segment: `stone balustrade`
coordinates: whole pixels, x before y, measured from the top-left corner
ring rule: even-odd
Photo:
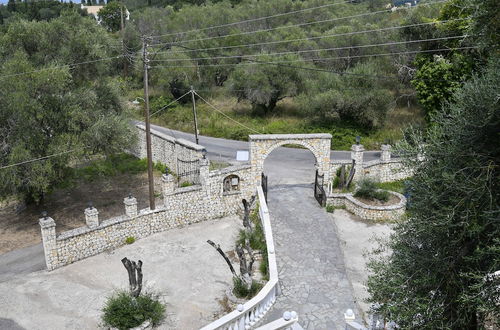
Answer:
[[[237,309],[202,328],[201,330],[213,330],[217,329],[232,330],[241,330],[253,328],[264,316],[274,303],[276,299],[278,288],[278,273],[271,224],[269,213],[262,188],[260,186],[256,188],[259,204],[259,214],[265,235],[268,256],[269,268],[269,280],[256,296],[247,302],[243,304],[238,305]]]

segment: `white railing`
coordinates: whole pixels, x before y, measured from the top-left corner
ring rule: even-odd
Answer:
[[[261,320],[274,303],[276,299],[278,282],[278,276],[275,252],[274,244],[271,226],[269,213],[262,188],[259,185],[257,192],[259,203],[259,213],[265,235],[267,248],[268,258],[269,280],[256,296],[244,304],[240,304],[237,309],[202,328],[201,330],[213,330],[217,329],[230,330],[239,330],[250,329],[255,326],[258,321]]]
[[[257,330],[303,330],[303,329],[298,323],[298,318],[297,313],[293,311],[288,313],[288,311],[283,314],[283,317],[274,321],[264,325],[256,329]]]

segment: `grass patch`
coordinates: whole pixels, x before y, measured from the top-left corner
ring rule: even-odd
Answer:
[[[407,180],[402,179],[404,180],[399,180],[395,181],[380,183],[376,183],[377,188],[385,190],[394,191],[404,195],[406,183]]]
[[[248,289],[240,277],[233,277],[233,285],[234,283],[233,293],[236,297],[241,298],[251,299],[253,297],[258,293],[263,286],[262,284],[258,282],[253,280],[251,285]]]
[[[107,177],[113,177],[120,174],[139,174],[147,171],[147,159],[139,159],[132,155],[124,153],[118,153],[120,154],[111,155],[105,158],[93,160],[86,164],[86,165],[75,168],[68,168],[66,169],[62,179],[57,186],[57,188],[69,188],[76,185],[77,181],[81,180],[85,182],[92,182]],[[166,165],[156,161],[153,166],[155,171],[164,173],[167,167]]]
[[[378,200],[386,203],[389,199],[389,192],[385,190],[380,190],[377,186],[377,182],[368,178],[364,178],[359,182],[359,187],[353,196],[364,198],[371,200]]]
[[[185,181],[181,183],[180,186],[181,187],[186,187],[193,186],[194,184],[194,183],[187,181]]]
[[[135,238],[132,236],[130,236],[126,238],[125,241],[126,244],[133,244],[135,242]]]
[[[159,301],[158,296],[148,293],[141,295],[136,298],[131,297],[127,292],[123,291],[119,291],[108,298],[102,311],[103,311],[102,320],[105,326],[110,327],[117,328],[121,330],[129,329],[138,326],[149,319],[154,327],[156,326],[164,320],[166,308],[164,304]]]

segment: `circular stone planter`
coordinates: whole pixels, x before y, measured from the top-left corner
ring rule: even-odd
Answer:
[[[404,213],[406,209],[406,198],[401,194],[391,191],[387,191],[391,194],[399,198],[399,203],[383,206],[379,206],[369,205],[355,198],[352,193],[331,193],[327,199],[327,204],[337,207],[343,207],[350,212],[366,220],[391,220],[391,221],[399,219]]]

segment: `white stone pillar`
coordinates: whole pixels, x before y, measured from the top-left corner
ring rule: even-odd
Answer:
[[[136,198],[132,197],[132,195],[127,196],[129,197],[124,198],[125,212],[125,214],[129,217],[133,217],[137,216],[138,213],[137,202]]]
[[[381,160],[382,162],[386,162],[390,161],[391,157],[391,145],[386,144],[382,144],[384,145],[381,145]]]
[[[85,215],[86,223],[89,228],[95,228],[99,226],[98,214],[99,214],[98,210],[92,206],[89,206],[89,207],[85,209]]]
[[[363,154],[365,149],[364,149],[363,145],[359,144],[353,144],[351,148],[351,159],[355,161],[355,171],[354,180],[358,180],[363,177]]]
[[[46,264],[48,270],[52,270],[56,268],[57,264],[57,252],[56,229],[55,230],[56,225],[55,222],[52,218],[45,216],[39,219],[39,223],[41,228],[41,233],[43,245]]]
[[[172,194],[174,193],[175,187],[175,179],[173,175],[169,173],[170,174],[164,174],[162,177],[162,190],[164,202],[165,207],[166,205],[167,197]]]
[[[209,189],[209,160],[205,158],[201,158],[199,162],[200,170],[200,184],[202,185],[203,189]]]

